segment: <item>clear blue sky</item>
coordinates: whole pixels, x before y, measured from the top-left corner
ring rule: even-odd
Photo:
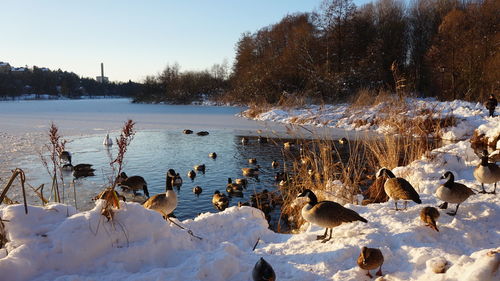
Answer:
[[[8,62],[14,66],[36,66],[72,71],[83,77],[94,77],[100,74],[100,62],[104,62],[106,75],[113,81],[141,81],[146,75],[157,74],[168,64],[178,63],[182,70],[203,70],[226,59],[231,65],[234,58],[234,47],[241,34],[246,31],[254,32],[260,28],[278,22],[284,15],[299,12],[311,12],[319,7],[321,0],[150,0],[90,0],[81,1],[61,0],[0,0],[1,19],[0,30],[0,61]],[[355,0],[356,5],[370,0]]]

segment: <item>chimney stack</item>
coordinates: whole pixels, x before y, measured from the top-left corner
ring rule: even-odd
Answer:
[[[104,67],[102,62],[101,65],[101,77],[104,77]]]

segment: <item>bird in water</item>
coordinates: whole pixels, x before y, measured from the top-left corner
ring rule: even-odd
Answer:
[[[177,206],[177,195],[173,189],[173,182],[176,174],[173,169],[169,169],[166,175],[166,192],[154,195],[144,202],[143,206],[148,209],[156,211],[163,215],[165,219],[172,213]]]
[[[137,195],[137,191],[139,190],[143,190],[144,195],[149,198],[149,192],[147,187],[147,183],[143,177],[141,176],[134,176],[128,177],[126,173],[125,172],[121,172],[119,176],[116,179],[116,181],[117,185],[121,186],[123,190],[127,189],[132,191],[135,197]]]
[[[395,177],[395,175],[389,169],[385,168],[381,168],[376,174],[377,178],[381,177],[384,175],[388,177],[384,184],[384,191],[389,197],[395,201],[396,210],[398,210],[397,203],[398,200],[404,200],[405,210],[407,207],[407,200],[411,200],[418,204],[422,204],[419,195],[408,181],[404,179],[399,177]]]
[[[217,153],[215,152],[211,152],[213,153],[209,153],[209,157],[215,160],[217,157]]]
[[[202,188],[199,186],[195,186],[193,189],[193,193],[197,195],[201,194],[202,192]]]
[[[379,269],[376,273],[377,276],[383,276],[381,268],[384,261],[384,258],[382,252],[378,249],[374,248],[362,247],[360,254],[357,260],[357,263],[359,267],[365,270],[367,270],[367,274],[365,274],[371,278],[373,277],[370,273],[370,271],[379,267]]]
[[[438,187],[435,193],[436,197],[444,201],[444,203],[439,206],[442,209],[446,209],[449,203],[457,204],[456,208],[454,212],[446,213],[452,216],[456,215],[459,205],[472,195],[475,194],[472,190],[463,184],[455,182],[453,172],[447,171],[441,178],[448,180],[443,184]]]
[[[265,260],[261,257],[255,265],[252,271],[252,277],[253,281],[275,281],[276,279],[276,275],[271,265]]]
[[[204,174],[205,174],[206,168],[205,164],[199,164],[201,165],[196,165],[194,166],[194,170],[199,171],[200,171]]]
[[[212,200],[212,202],[215,208],[220,211],[223,211],[228,207],[229,201],[227,197],[224,193],[220,193],[219,189],[218,191],[217,189],[214,193]]]
[[[103,141],[103,145],[105,146],[109,146],[108,147],[113,145],[113,140],[110,138],[109,133],[107,133]]]
[[[241,143],[244,145],[248,144],[249,141],[248,138],[244,137],[241,138]]]
[[[329,241],[332,237],[332,228],[338,226],[343,223],[347,223],[351,222],[360,221],[367,223],[366,219],[362,217],[356,212],[332,201],[322,201],[318,202],[316,195],[308,188],[298,195],[298,197],[306,197],[308,202],[302,209],[301,213],[303,218],[310,223],[326,228],[324,234],[320,236],[317,236],[317,240],[322,239],[322,243]],[[327,237],[328,229],[330,229],[329,237]]]
[[[192,170],[188,172],[187,176],[188,176],[193,182],[196,176],[196,172],[193,170]]]
[[[423,222],[428,226],[433,229],[439,232],[438,228],[437,227],[436,222],[440,215],[438,210],[436,208],[432,207],[425,207],[421,210],[420,215],[420,217]]]

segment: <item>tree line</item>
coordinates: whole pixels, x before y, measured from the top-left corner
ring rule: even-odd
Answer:
[[[93,96],[98,95],[103,96],[107,95],[112,96],[134,96],[141,91],[142,85],[130,81],[126,83],[101,83],[91,78],[79,77],[76,73],[59,70],[54,71],[44,68],[40,68],[35,65],[32,69],[24,68],[24,71],[4,71],[0,72],[0,97],[5,97],[14,98],[26,94],[43,95],[41,94],[57,97],[61,96],[69,98],[78,98],[82,96]]]
[[[500,61],[499,44],[500,0],[470,1],[444,0],[413,0],[406,6],[403,0],[379,0],[357,8],[351,0],[328,0],[323,2],[318,12],[287,15],[278,23],[262,28],[255,32],[242,34],[236,47],[236,58],[227,95],[239,101],[248,102],[259,100],[276,103],[284,93],[297,94],[313,99],[330,102],[349,100],[360,89],[380,90],[385,89],[448,99],[483,100],[489,94],[500,90]]]

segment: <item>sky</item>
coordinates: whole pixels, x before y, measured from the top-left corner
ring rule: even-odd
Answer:
[[[0,61],[7,62],[14,66],[30,66],[47,67],[54,70],[60,69],[74,72],[83,77],[93,77],[100,75],[100,63],[104,62],[105,74],[112,81],[131,81],[140,82],[148,75],[156,75],[169,64],[179,63],[181,71],[206,69],[217,63],[221,64],[225,59],[231,66],[235,53],[235,45],[243,32],[254,32],[265,26],[279,22],[285,15],[300,12],[311,12],[318,8],[323,0],[149,0],[145,1],[113,0],[91,0],[79,1],[57,0],[0,0],[2,19],[0,26]],[[355,4],[359,5],[369,0],[355,0]]]

